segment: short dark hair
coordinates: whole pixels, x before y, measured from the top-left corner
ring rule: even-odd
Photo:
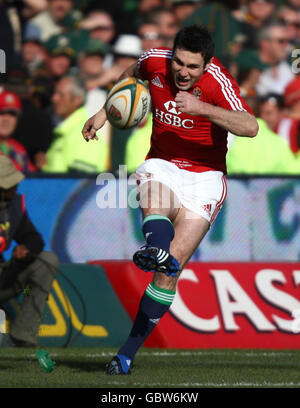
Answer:
[[[276,105],[279,109],[283,109],[285,105],[284,103],[284,99],[282,95],[274,93],[269,93],[260,97],[259,98],[259,102],[261,105],[267,102],[270,102]]]
[[[182,28],[176,35],[174,41],[173,49],[174,53],[177,48],[182,48],[191,52],[196,53],[201,53],[203,57],[205,66],[214,55],[214,42],[208,30],[205,26],[199,25],[193,25]]]

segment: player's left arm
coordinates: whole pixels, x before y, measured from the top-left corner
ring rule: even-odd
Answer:
[[[258,124],[255,117],[250,113],[245,110],[232,110],[217,106],[201,101],[195,96],[185,91],[179,91],[176,96],[175,101],[179,110],[184,113],[187,113],[191,115],[200,115],[205,117],[212,122],[224,128],[235,135],[249,137],[255,137],[258,132]]]

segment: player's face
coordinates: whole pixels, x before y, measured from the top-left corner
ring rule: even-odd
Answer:
[[[177,48],[174,53],[172,60],[172,70],[174,82],[178,89],[183,90],[188,90],[199,80],[202,75],[208,68],[208,64],[204,65],[204,61],[203,57],[201,53],[194,53],[184,49]]]

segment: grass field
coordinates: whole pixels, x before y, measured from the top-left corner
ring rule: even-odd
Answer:
[[[0,348],[0,388],[169,388],[287,388],[300,388],[300,350],[277,351],[273,350],[168,350],[142,348],[138,353],[135,360],[135,365],[131,375],[127,376],[109,376],[105,374],[105,366],[117,350],[108,348],[69,348],[42,348],[48,351],[51,359],[56,362],[55,370],[50,373],[46,373],[39,364],[34,349],[8,348]]]

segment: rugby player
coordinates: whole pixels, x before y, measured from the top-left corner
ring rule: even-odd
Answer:
[[[207,29],[202,26],[190,26],[180,30],[175,37],[173,49],[160,48],[148,50],[131,66],[121,75],[120,80],[132,76],[148,81],[152,100],[153,126],[150,150],[145,161],[136,171],[141,206],[143,214],[143,231],[147,244],[134,254],[133,261],[141,270],[154,272],[153,280],[147,287],[141,299],[138,312],[131,331],[127,340],[107,366],[107,373],[111,375],[129,374],[136,353],[164,314],[169,310],[175,295],[176,284],[182,270],[206,234],[219,212],[227,194],[225,175],[226,171],[227,136],[228,131],[238,136],[255,137],[258,131],[258,125],[252,111],[240,95],[238,85],[228,71],[214,56],[214,43]],[[107,119],[104,107],[86,122],[82,132],[86,140],[97,139],[96,131],[102,127]]]

